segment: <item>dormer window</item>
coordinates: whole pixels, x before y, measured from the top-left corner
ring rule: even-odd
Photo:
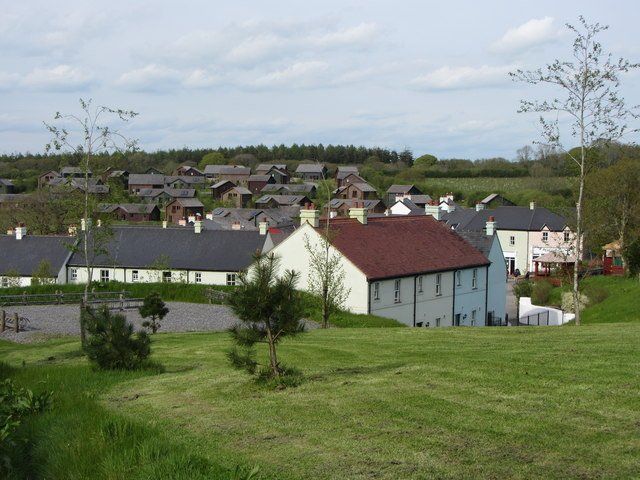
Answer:
[[[547,241],[548,243],[548,237],[549,235],[547,231],[543,231],[545,232],[542,232],[542,241],[546,243]]]
[[[565,230],[564,233],[564,242],[569,242],[570,240],[570,232],[569,230]]]
[[[510,236],[509,241],[510,246],[514,246],[515,244],[515,236]]]

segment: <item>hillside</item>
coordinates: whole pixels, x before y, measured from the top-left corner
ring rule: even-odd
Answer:
[[[22,385],[55,391],[55,410],[31,421],[23,431],[33,442],[22,458],[30,458],[43,478],[235,478],[231,472],[238,464],[247,469],[259,464],[261,478],[595,478],[629,478],[638,473],[640,453],[638,404],[640,323],[558,328],[408,329],[335,329],[312,332],[283,343],[282,360],[303,370],[306,380],[300,387],[279,391],[262,390],[227,365],[224,353],[229,344],[227,334],[157,335],[153,358],[165,365],[166,372],[97,373],[76,356],[77,342],[63,339],[32,345],[15,345],[0,341],[0,356],[16,368],[10,374]]]

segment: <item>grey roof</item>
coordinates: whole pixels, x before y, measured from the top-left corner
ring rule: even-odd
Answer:
[[[224,271],[233,272],[241,270],[249,266],[256,251],[263,249],[266,238],[255,231],[209,230],[204,229],[197,235],[192,227],[170,227],[166,228],[147,226],[112,227],[113,235],[106,248],[107,253],[96,258],[94,263],[99,266],[118,266],[130,268],[144,268],[166,258],[169,268],[208,271]],[[70,259],[69,265],[82,267],[84,260],[81,247]]]
[[[219,174],[222,169],[226,167],[228,167],[228,165],[206,165],[204,171],[205,175]]]
[[[400,203],[404,204],[410,210],[409,215],[425,215],[425,211],[424,208],[421,208],[416,205],[413,201],[407,198],[403,198],[402,200],[399,200],[395,203],[393,205]]]
[[[271,200],[273,200],[280,205],[298,205],[302,202],[309,199],[303,195],[264,195],[255,201],[256,205],[264,203],[267,203]]]
[[[272,169],[273,168],[275,168],[282,171],[282,173],[286,173],[287,165],[285,164],[260,164],[255,168],[256,172],[264,171],[268,171]]]
[[[280,192],[280,191],[292,193],[309,193],[313,192],[316,188],[315,184],[306,183],[301,184],[268,184],[263,187],[261,191],[265,194],[272,192]]]
[[[129,185],[159,185],[164,184],[165,179],[165,175],[155,174],[129,174]]]
[[[373,186],[368,183],[364,182],[366,183],[352,183],[351,185],[360,190],[363,192],[377,192],[377,191]]]
[[[193,208],[204,207],[203,203],[198,199],[194,197],[194,198],[183,197],[179,197],[174,199],[171,203],[175,202],[180,204],[181,206],[189,208]]]
[[[178,189],[165,187],[161,189],[153,189],[149,188],[141,189],[136,195],[140,197],[148,197],[153,198],[162,195],[163,193],[170,197],[175,198],[188,198],[195,197],[196,193],[195,189]]]
[[[60,174],[64,176],[65,175],[83,174],[84,176],[84,170],[78,167],[65,166],[60,170]],[[91,176],[91,170],[88,170],[88,172]]]
[[[499,194],[494,193],[489,195],[480,201],[480,203],[485,204],[490,202],[499,196]]]
[[[336,177],[339,180],[343,180],[350,176],[353,176],[358,179],[362,180],[362,182],[366,182],[366,180],[360,176],[358,172],[344,171],[338,171]]]
[[[109,192],[110,188],[108,185],[104,185],[100,183],[99,179],[90,179],[85,183],[85,178],[75,178],[55,177],[48,184],[53,187],[67,187],[78,190],[84,191],[86,184],[89,193],[98,194],[105,194]]]
[[[467,230],[481,231],[486,227],[486,223],[489,217],[493,216],[497,222],[497,230],[539,231],[546,225],[552,231],[562,231],[565,227],[567,223],[565,218],[543,207],[537,207],[531,210],[529,207],[513,206],[502,206],[491,209],[484,209],[474,213],[473,217],[465,223],[459,226]]]
[[[356,175],[359,171],[358,167],[353,165],[340,165],[337,167],[337,171],[343,173],[356,173]]]
[[[405,185],[393,184],[395,185],[391,185],[387,190],[387,193],[403,193],[405,194],[411,192],[409,191],[413,189],[420,190],[414,185]]]
[[[17,203],[21,201],[27,200],[30,196],[29,194],[0,194],[0,204],[15,203]]]
[[[241,186],[235,186],[229,190],[229,192],[234,191],[239,194],[242,195],[252,195],[252,192],[246,188]]]
[[[417,205],[424,205],[428,203],[432,200],[431,196],[430,196],[426,194],[413,194],[409,197],[413,203]]]
[[[14,186],[14,185],[11,179],[0,178],[0,185],[10,186]]]
[[[253,174],[255,175],[250,175],[248,180],[251,182],[258,182],[262,181],[266,182],[270,180],[272,177],[272,175],[265,175]]]
[[[220,187],[228,183],[229,183],[234,186],[236,185],[231,181],[229,180],[221,180],[214,184],[210,187],[209,188],[215,189]]]
[[[495,236],[490,236],[483,232],[476,231],[460,230],[456,230],[456,233],[478,250],[483,253],[488,259]]]
[[[43,260],[49,261],[51,273],[57,275],[71,254],[69,247],[75,242],[74,237],[62,236],[36,236],[27,234],[20,240],[16,240],[15,236],[9,235],[0,235],[0,274],[4,274],[11,270],[16,270],[20,276],[31,276]]]
[[[376,199],[377,200],[367,200],[345,199],[337,199],[333,198],[330,203],[331,208],[338,208],[344,205],[351,207],[358,203],[364,203],[364,206],[368,209],[372,209],[382,202]]]
[[[142,203],[123,203],[119,204],[98,204],[98,210],[105,213],[110,213],[114,211],[119,208],[123,210],[128,213],[150,213],[158,207],[154,204]]]
[[[249,176],[251,174],[251,170],[249,167],[239,166],[223,166],[219,173],[222,175],[245,175]]]
[[[165,176],[164,181],[164,185],[168,185],[177,181],[180,181],[184,183],[191,184],[200,184],[205,183],[206,179],[202,176],[191,176],[185,175],[187,176]]]
[[[468,223],[474,218],[477,212],[473,209],[461,207],[457,207],[454,211],[451,212],[441,211],[441,219],[448,225],[455,229],[459,228],[463,229],[467,228]]]
[[[325,168],[324,164],[321,164],[309,163],[307,164],[299,164],[296,170],[296,173],[317,173],[322,174]]]

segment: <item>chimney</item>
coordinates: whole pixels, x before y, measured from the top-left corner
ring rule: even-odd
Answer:
[[[101,219],[98,219],[97,222],[97,227],[101,227],[102,226],[102,222]]]
[[[181,226],[186,226],[187,224],[187,220],[184,218],[183,218],[179,220],[178,223]]]
[[[240,222],[236,221],[234,221],[231,226],[232,230],[239,230],[241,229],[241,225]]]
[[[536,203],[533,201],[531,201],[529,206],[530,210],[534,210],[536,207]]]
[[[319,227],[320,219],[320,212],[316,209],[314,204],[312,202],[311,204],[307,203],[300,211],[300,224],[308,223],[315,228]]]
[[[213,213],[207,213],[205,216],[205,218],[209,220],[213,220]]]
[[[15,236],[16,240],[21,240],[27,234],[27,230],[23,223],[20,223],[15,229]]]
[[[260,222],[259,223],[259,234],[262,235],[266,235],[268,231],[269,226],[268,222],[264,221]]]
[[[479,203],[476,204],[475,208],[476,212],[480,211],[485,209],[485,205],[484,204],[479,202]]]
[[[356,202],[354,206],[349,209],[349,218],[356,219],[365,226],[367,223],[367,209],[364,205],[364,202]]]
[[[491,215],[486,223],[486,234],[489,236],[493,236],[495,233],[497,227],[497,223],[495,221],[495,217]]]
[[[163,220],[162,223],[162,228],[165,229],[166,229],[168,224],[167,220]]]
[[[438,221],[441,219],[440,214],[440,210],[439,205],[435,202],[433,201],[425,205],[425,213],[426,215],[430,215],[435,218],[434,219]]]
[[[68,228],[68,232],[69,236],[76,236],[77,234],[77,226],[75,225],[70,225]]]
[[[199,234],[201,233],[203,228],[202,221],[203,220],[197,219],[194,222],[194,232],[195,234]]]
[[[82,218],[80,222],[82,231],[86,231],[86,230],[91,228],[92,224],[92,219],[89,218],[89,219]]]

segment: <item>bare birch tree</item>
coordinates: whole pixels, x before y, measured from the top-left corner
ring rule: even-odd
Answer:
[[[84,176],[83,183],[82,227],[78,233],[87,273],[87,279],[84,290],[83,303],[87,304],[94,266],[93,261],[104,249],[107,229],[101,230],[92,224],[96,206],[91,194],[89,181],[92,162],[95,155],[111,153],[115,151],[131,151],[136,149],[137,141],[128,138],[118,130],[111,127],[110,123],[114,121],[127,122],[136,116],[136,112],[102,106],[94,106],[91,99],[85,100],[81,98],[79,102],[81,111],[77,114],[64,114],[56,111],[53,123],[43,122],[52,139],[45,147],[46,151],[67,151],[81,158],[81,168]],[[80,325],[82,345],[86,344],[86,331],[83,319],[85,315],[81,315]]]
[[[573,296],[576,313],[575,324],[580,325],[579,296],[579,267],[583,252],[584,223],[583,214],[585,178],[591,166],[588,155],[590,150],[599,145],[610,142],[636,130],[631,130],[626,122],[637,117],[636,107],[628,108],[619,93],[619,75],[640,66],[622,58],[614,59],[612,54],[604,52],[597,38],[600,33],[608,29],[606,25],[590,24],[580,15],[578,26],[565,25],[575,36],[573,43],[573,58],[566,60],[556,60],[537,70],[519,70],[510,73],[512,79],[530,84],[550,86],[559,90],[558,96],[547,100],[522,100],[519,112],[535,112],[540,114],[540,122],[542,129],[543,143],[564,152],[571,161],[575,162],[579,170],[579,183],[576,207],[576,253],[573,276]],[[569,149],[564,147],[565,142],[577,142],[577,148]]]

